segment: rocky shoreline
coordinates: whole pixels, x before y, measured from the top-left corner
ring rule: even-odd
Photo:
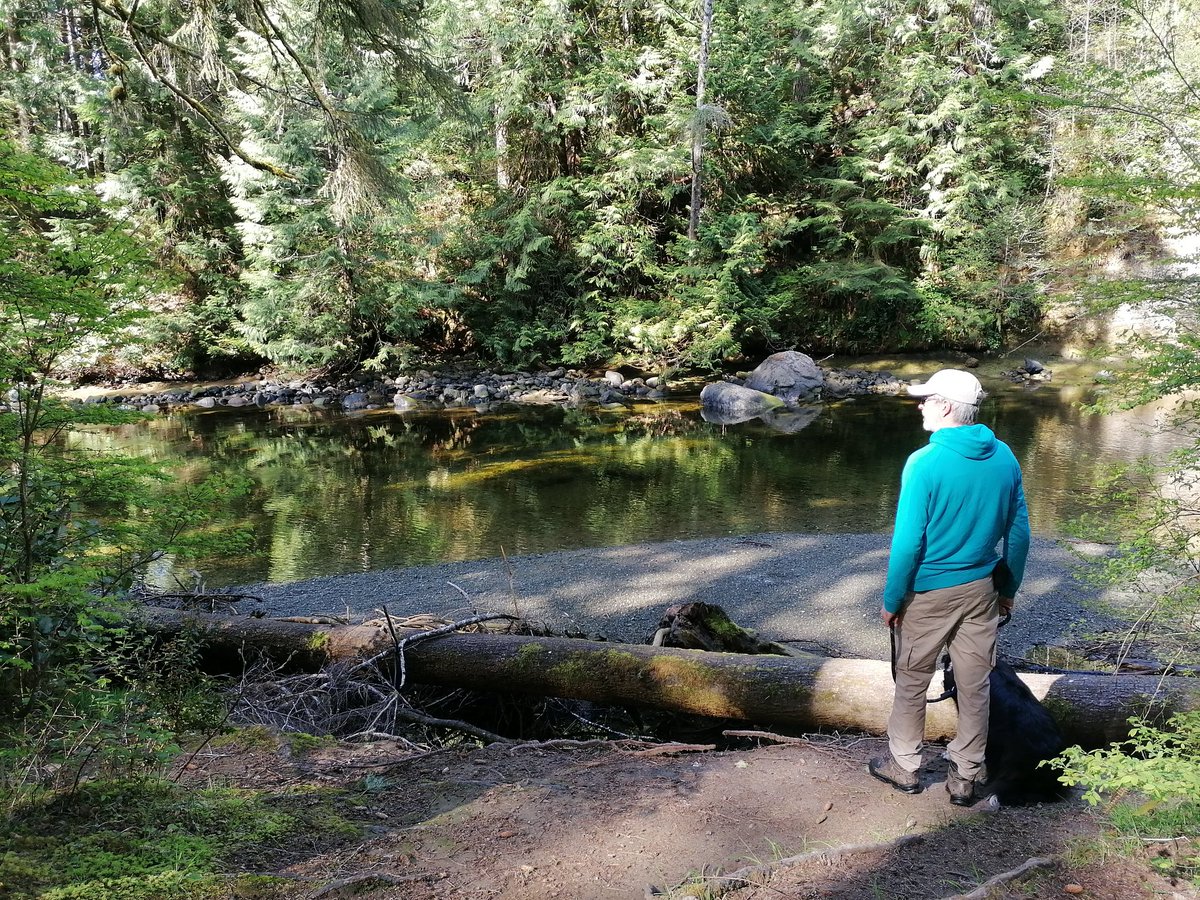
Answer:
[[[485,370],[466,372],[435,372],[426,370],[386,377],[364,375],[322,378],[279,379],[267,377],[251,378],[231,384],[193,386],[149,392],[127,384],[109,393],[89,395],[83,402],[107,404],[150,414],[190,408],[304,406],[351,411],[391,408],[401,412],[423,409],[474,409],[482,413],[510,403],[615,408],[693,396],[700,390],[696,380],[673,382],[654,376],[627,375],[611,368],[600,375],[562,367],[539,373],[521,372],[500,374]],[[854,369],[821,369],[822,387],[810,400],[835,399],[866,393],[900,393],[905,383],[888,373]],[[730,375],[721,380],[740,385],[745,381],[746,375]]]

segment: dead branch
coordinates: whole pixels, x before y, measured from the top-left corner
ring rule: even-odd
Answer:
[[[727,737],[748,738],[769,741],[782,744],[800,744],[807,745],[812,742],[807,738],[788,736],[760,730],[723,730],[722,735]]]
[[[968,893],[956,894],[942,900],[988,900],[995,888],[1004,886],[1023,879],[1036,870],[1046,868],[1054,864],[1054,859],[1033,857],[1027,860],[1016,868],[996,875]]]
[[[764,883],[778,871],[785,868],[815,861],[831,863],[848,856],[876,852],[890,852],[910,844],[925,841],[925,835],[902,835],[891,841],[870,844],[848,845],[836,848],[815,851],[784,858],[773,863],[747,866],[728,874],[704,876],[704,881],[716,882],[708,885],[709,897],[718,898],[732,891],[746,887],[769,886]]]

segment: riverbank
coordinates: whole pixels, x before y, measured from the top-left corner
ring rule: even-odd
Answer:
[[[644,375],[614,368],[599,374],[561,367],[542,372],[497,373],[489,370],[420,371],[383,377],[362,374],[331,378],[291,378],[254,377],[207,384],[151,385],[131,383],[104,388],[79,388],[67,394],[86,403],[103,403],[150,414],[178,408],[305,406],[355,411],[392,407],[398,410],[472,408],[485,413],[508,403],[579,406],[619,406],[698,394],[706,379]],[[821,369],[824,382],[819,397],[832,400],[867,393],[899,393],[904,383],[889,373],[855,368]],[[727,376],[725,380],[741,383],[739,376]],[[722,380],[713,374],[708,380]]]
[[[422,566],[320,578],[284,584],[251,584],[233,590],[260,597],[266,615],[341,615],[355,621],[377,616],[384,605],[394,617],[428,613],[452,620],[480,612],[511,612],[558,633],[582,634],[635,643],[646,643],[666,607],[691,600],[720,604],[734,620],[768,638],[830,655],[887,659],[890,647],[878,614],[890,539],[887,534],[765,534],[638,544]],[[1098,548],[1035,537],[1013,620],[1002,632],[1002,651],[1023,658],[1036,646],[1069,644],[1083,636],[1121,627],[1094,607],[1107,596],[1077,578],[1075,571]]]

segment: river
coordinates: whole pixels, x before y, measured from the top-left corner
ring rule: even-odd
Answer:
[[[869,395],[823,405],[813,422],[791,434],[756,421],[725,427],[702,420],[695,395],[618,411],[532,407],[482,414],[459,410],[399,414],[387,409],[354,414],[298,408],[178,411],[142,423],[88,431],[73,438],[86,446],[135,454],[173,466],[177,479],[194,482],[208,475],[240,476],[248,489],[228,496],[210,524],[211,535],[250,533],[251,546],[190,557],[166,556],[151,571],[151,582],[162,587],[194,582],[197,574],[209,589],[256,582],[283,583],[322,576],[455,561],[657,541],[770,532],[875,533],[890,531],[903,460],[927,439],[912,399]],[[1050,384],[1034,390],[992,383],[980,417],[1011,445],[1023,467],[1033,529],[1040,536],[1059,536],[1071,520],[1102,503],[1089,489],[1105,466],[1145,454],[1160,455],[1173,445],[1171,436],[1150,431],[1151,413],[1103,417],[1082,413],[1083,388]]]

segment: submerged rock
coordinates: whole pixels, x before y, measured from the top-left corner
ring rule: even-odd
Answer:
[[[716,382],[703,387],[700,396],[701,407],[707,418],[711,415],[729,419],[724,424],[732,424],[734,420],[744,421],[785,405],[784,401],[770,394],[728,382]]]

